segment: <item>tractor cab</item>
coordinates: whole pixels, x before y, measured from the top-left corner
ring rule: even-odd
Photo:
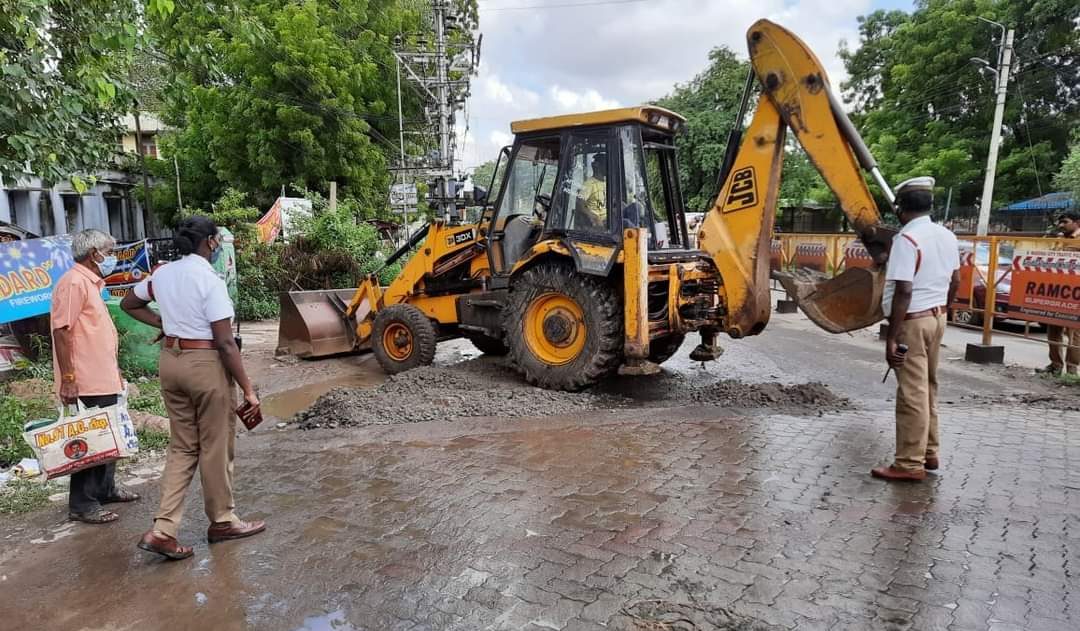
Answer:
[[[615,262],[625,228],[644,228],[650,252],[667,250],[673,253],[690,249],[678,174],[674,138],[685,120],[679,115],[658,107],[644,106],[513,122],[515,143],[500,152],[488,197],[492,200],[481,221],[482,232],[488,234],[490,266],[495,276],[509,274],[543,247],[558,247],[553,242],[570,250],[580,271],[605,276]]]

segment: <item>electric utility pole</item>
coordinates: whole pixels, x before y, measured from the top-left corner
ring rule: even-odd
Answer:
[[[991,210],[998,155],[1001,138],[1002,122],[1010,73],[1010,69],[1015,31],[995,22],[990,22],[1000,27],[1005,34],[1001,47],[999,57],[999,63],[996,74],[996,103],[983,189],[981,199],[977,230],[978,237],[987,235]],[[980,18],[984,21],[991,21]]]
[[[406,79],[414,84],[424,104],[426,122],[419,131],[406,131],[402,113],[399,106],[399,140],[402,149],[401,162],[394,170],[402,174],[404,180],[427,180],[429,192],[428,199],[437,215],[455,221],[461,219],[456,196],[459,186],[454,172],[455,130],[455,114],[469,95],[470,76],[475,73],[479,59],[479,39],[465,38],[468,43],[459,43],[451,34],[472,29],[450,0],[431,0],[430,22],[435,41],[417,40],[414,48],[408,49],[400,39],[394,48],[399,67],[405,71]],[[406,156],[404,139],[407,133],[434,140],[432,150],[426,156]],[[409,208],[406,204],[402,209],[407,214]]]

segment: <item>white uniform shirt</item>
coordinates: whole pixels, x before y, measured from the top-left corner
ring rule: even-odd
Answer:
[[[154,301],[158,304],[162,318],[164,333],[168,336],[193,340],[213,340],[211,322],[233,318],[234,312],[225,282],[219,277],[206,259],[196,254],[189,254],[181,259],[164,265],[156,270],[151,276],[134,287],[133,291],[138,298],[145,301]],[[149,295],[151,282],[153,295]]]
[[[893,240],[886,270],[886,281],[882,303],[886,317],[890,316],[896,280],[912,282],[912,296],[908,313],[923,311],[936,307],[946,306],[949,285],[953,272],[961,267],[957,238],[950,230],[932,222],[928,215],[914,219],[904,226]]]

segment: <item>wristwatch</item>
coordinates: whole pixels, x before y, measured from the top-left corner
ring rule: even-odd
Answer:
[[[68,374],[63,374],[62,377],[62,381],[68,383],[74,383],[75,381],[75,375],[74,373],[70,373]]]

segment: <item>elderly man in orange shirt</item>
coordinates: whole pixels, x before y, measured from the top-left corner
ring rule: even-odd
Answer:
[[[111,236],[101,231],[91,229],[78,232],[73,236],[71,248],[76,264],[60,278],[53,292],[50,312],[53,344],[54,375],[58,396],[65,405],[80,402],[87,407],[103,407],[115,404],[124,386],[118,363],[118,335],[102,296],[106,278],[118,263],[113,253],[116,242]],[[119,515],[103,508],[103,504],[136,501],[140,496],[115,484],[115,463],[108,463],[82,470],[71,475],[69,495],[69,519],[94,524],[108,523],[117,519]]]

